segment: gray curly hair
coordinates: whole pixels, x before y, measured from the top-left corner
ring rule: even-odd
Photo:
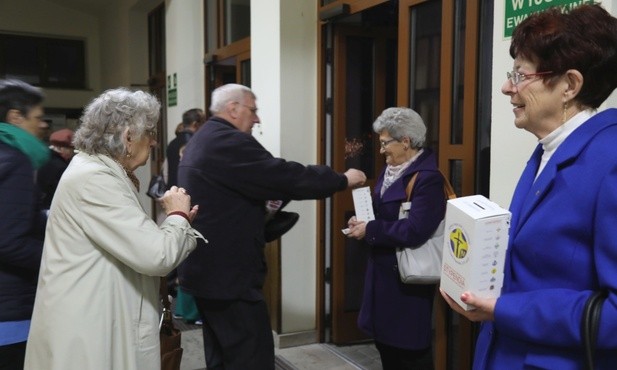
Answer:
[[[213,115],[221,112],[225,109],[225,105],[231,102],[242,102],[247,95],[256,99],[255,95],[249,87],[243,85],[230,83],[217,88],[212,92],[210,110]]]
[[[91,154],[106,154],[118,159],[126,154],[126,148],[122,140],[122,134],[127,128],[139,139],[150,132],[155,131],[160,113],[160,104],[156,97],[143,91],[132,91],[125,88],[109,89],[90,102],[85,109],[80,121],[80,125],[74,136],[73,142],[76,149]]]
[[[405,137],[410,138],[410,144],[413,148],[418,149],[424,146],[426,138],[426,127],[420,115],[412,109],[405,107],[392,107],[384,110],[377,119],[373,122],[373,131],[379,134],[384,131],[388,132],[393,139],[401,140]]]

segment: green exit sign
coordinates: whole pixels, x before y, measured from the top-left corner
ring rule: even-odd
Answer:
[[[504,38],[508,38],[512,36],[513,31],[515,27],[531,14],[552,7],[559,7],[563,10],[566,11],[584,4],[593,4],[594,0],[506,0],[505,5],[505,15]]]
[[[173,72],[173,75],[168,75],[167,78],[167,103],[168,107],[172,107],[177,105],[177,74]]]

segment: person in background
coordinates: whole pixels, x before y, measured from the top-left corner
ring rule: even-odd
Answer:
[[[173,277],[175,281],[174,284],[176,287],[176,297],[173,317],[177,319],[183,319],[188,324],[203,325],[203,322],[200,316],[196,303],[195,298],[184,290],[177,282],[177,268],[167,278]],[[181,161],[182,159],[186,144],[179,149],[179,157]]]
[[[41,205],[43,209],[49,209],[57,186],[64,171],[67,167],[74,154],[74,148],[72,142],[74,132],[71,129],[66,128],[53,132],[49,137],[51,153],[51,160],[38,171],[37,182],[43,196]]]
[[[518,182],[510,206],[512,214],[501,295],[497,298],[486,299],[466,291],[460,297],[463,302],[475,306],[475,310],[465,311],[442,291],[443,296],[454,310],[471,320],[482,322],[475,352],[473,369],[555,369],[566,370],[583,369],[584,359],[581,326],[584,306],[593,292],[603,290],[608,294],[599,321],[595,369],[614,369],[617,363],[617,241],[614,234],[617,229],[617,109],[596,110],[617,87],[617,20],[599,5],[581,5],[565,13],[558,7],[532,14],[515,28],[510,45],[510,54],[514,59],[513,68],[502,86],[502,93],[507,96],[513,108],[515,126],[533,134],[539,141]]]
[[[46,217],[39,207],[40,195],[35,183],[36,171],[48,161],[50,154],[46,144],[39,139],[48,125],[43,119],[43,104],[44,96],[41,90],[19,80],[0,80],[0,303],[0,370],[23,370],[24,357],[34,301],[42,250]]]
[[[176,130],[176,137],[169,142],[166,152],[167,166],[167,177],[166,181],[169,187],[177,185],[177,178],[178,166],[180,159],[180,149],[187,144],[187,143],[193,135],[205,121],[205,115],[202,109],[194,108],[184,112],[182,116],[182,127],[180,131]]]
[[[188,143],[179,166],[179,185],[186,187],[202,210],[195,220],[195,228],[206,235],[215,248],[209,248],[200,242],[195,252],[178,268],[181,286],[194,296],[204,324],[203,331],[206,363],[209,370],[256,369],[274,369],[274,348],[269,316],[262,291],[266,272],[264,228],[266,215],[266,201],[275,199],[285,201],[292,200],[325,198],[336,192],[363,184],[366,178],[363,172],[353,169],[341,174],[326,166],[312,165],[308,166],[274,157],[251,135],[252,126],[260,121],[257,113],[256,96],[248,87],[236,84],[227,84],[213,90],[210,109],[213,115]]]
[[[349,231],[347,237],[366,241],[370,250],[365,276],[364,295],[358,319],[358,327],[374,339],[384,370],[432,369],[432,308],[435,292],[435,285],[423,285],[405,284],[401,282],[397,266],[396,249],[400,247],[422,245],[432,236],[445,215],[446,202],[443,177],[437,166],[436,155],[428,148],[424,148],[426,128],[422,119],[414,110],[404,107],[385,109],[373,124],[373,130],[378,134],[381,147],[380,152],[385,156],[386,166],[378,179],[374,189],[373,202],[376,219],[368,222],[359,221],[353,216],[348,223]],[[412,206],[401,213],[402,204],[407,200],[406,188],[412,176],[418,173],[410,201]]]
[[[182,153],[186,145],[193,135],[205,121],[205,116],[203,110],[198,108],[193,108],[184,112],[182,116],[182,122],[178,126],[176,130],[176,136],[169,144],[166,153],[167,179],[166,179],[168,187],[177,185],[177,177],[178,165],[182,157]],[[173,297],[177,298],[174,306],[174,318],[181,319],[190,324],[201,324],[199,313],[193,296],[186,292],[177,282],[177,270],[173,270],[167,278],[168,282],[168,289]]]
[[[106,91],[88,104],[72,142],[79,153],[74,157],[60,180],[49,216],[29,340],[26,349],[25,370],[114,369],[130,370],[147,369],[160,369],[159,320],[159,279],[177,266],[196,246],[197,232],[189,226],[197,212],[197,206],[191,207],[191,199],[184,189],[173,186],[160,200],[167,216],[159,227],[144,210],[139,201],[139,183],[133,171],[146,164],[156,140],[156,125],[159,118],[160,104],[154,96],[144,92],[119,88]]]

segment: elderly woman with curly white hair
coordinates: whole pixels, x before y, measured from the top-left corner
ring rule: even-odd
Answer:
[[[397,266],[396,249],[400,247],[423,245],[435,231],[445,215],[446,199],[444,193],[444,178],[437,166],[436,156],[425,144],[426,127],[420,115],[405,106],[385,109],[373,124],[373,130],[379,135],[380,151],[385,157],[386,165],[375,186],[373,197],[375,219],[369,222],[359,221],[353,216],[348,223],[350,231],[346,236],[360,240],[364,239],[370,250],[365,277],[364,295],[357,326],[374,339],[384,370],[432,369],[431,332],[432,305],[435,292],[435,285],[419,285],[403,284],[400,279]],[[407,202],[406,188],[413,175],[417,174],[411,197],[411,202]]]
[[[29,339],[27,346],[25,368],[39,370],[102,369],[160,369],[160,357],[158,323],[160,278],[176,267],[195,247],[198,233],[191,228],[190,222],[196,215],[197,207],[191,208],[189,195],[182,188],[172,187],[160,200],[168,216],[159,227],[146,213],[138,201],[139,183],[132,171],[146,163],[152,146],[156,144],[156,126],[159,116],[160,104],[155,97],[147,93],[120,88],[106,91],[87,106],[74,139],[74,145],[78,152],[63,175],[52,203],[47,226],[41,267]]]

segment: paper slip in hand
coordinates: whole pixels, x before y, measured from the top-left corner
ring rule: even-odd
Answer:
[[[372,205],[372,200],[370,191],[370,187],[365,187],[359,188],[352,190],[352,194],[354,205],[356,217],[357,221],[364,221],[366,222],[374,220],[375,218]]]

